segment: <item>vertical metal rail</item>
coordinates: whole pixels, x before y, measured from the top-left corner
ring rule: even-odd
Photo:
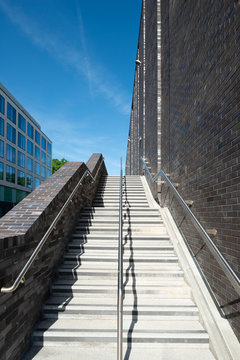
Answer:
[[[120,164],[120,182],[119,205],[119,230],[118,257],[118,289],[117,310],[117,360],[122,360],[123,346],[123,257],[122,234],[122,159],[121,157]]]

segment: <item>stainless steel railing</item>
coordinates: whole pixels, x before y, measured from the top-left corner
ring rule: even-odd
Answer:
[[[120,164],[120,182],[119,205],[119,228],[118,251],[118,285],[117,308],[117,360],[122,360],[123,346],[123,257],[122,234],[122,227],[123,229],[122,220],[122,159],[121,157]]]
[[[25,279],[24,277],[39,253],[43,246],[46,242],[49,237],[49,236],[64,212],[68,205],[71,201],[73,197],[76,193],[83,180],[87,175],[91,177],[93,183],[96,179],[104,159],[102,159],[100,163],[97,171],[94,177],[92,176],[91,172],[87,169],[84,173],[80,179],[72,192],[57,215],[53,221],[45,234],[41,240],[38,244],[31,256],[17,277],[12,286],[8,287],[2,287],[1,290],[2,293],[10,293],[15,291],[21,283],[24,283]]]
[[[168,177],[162,169],[156,176],[152,177],[143,158],[141,156],[141,160],[150,178],[151,182],[155,181],[161,176],[164,180],[172,192],[179,202],[183,209],[189,216],[195,228],[198,232],[213,255],[226,276],[238,294],[240,296],[240,280],[227,261],[218,249],[201,224],[190,209]]]

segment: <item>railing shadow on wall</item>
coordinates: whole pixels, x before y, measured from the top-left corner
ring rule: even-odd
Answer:
[[[166,185],[167,187],[166,193],[161,205],[164,206],[167,195],[170,199],[169,204],[170,209],[174,197],[182,209],[184,213],[180,223],[176,223],[184,238],[186,241],[183,231],[181,230],[181,226],[185,219],[189,218],[195,229],[198,233],[204,242],[203,246],[199,249],[199,253],[206,245],[210,251],[212,255],[234,289],[238,296],[240,296],[240,280],[234,271],[225,258],[216,246],[204,228],[190,209],[192,202],[190,201],[184,201],[179,193],[176,188],[180,184],[172,183],[163,170],[159,170],[161,171],[153,177],[149,171],[147,166],[143,158],[141,156],[141,160],[143,164],[150,181],[153,183],[160,177],[162,177],[161,186]],[[197,261],[195,262],[202,274],[203,278],[218,309],[222,317],[228,318],[228,315],[225,315],[222,310],[224,308],[219,303],[210,285]],[[185,240],[187,246],[192,254],[195,261],[197,253],[193,254],[192,250]],[[211,229],[208,233],[216,234],[216,229]],[[172,194],[172,198],[170,198],[170,193]]]
[[[49,289],[60,264],[68,242],[70,238],[81,209],[92,204],[101,176],[107,174],[102,154],[93,154],[86,164],[82,162],[68,162],[40,186],[31,193],[0,220],[0,287],[11,286],[16,278],[21,281],[24,275],[21,271],[24,267],[45,234],[49,232],[47,242],[41,245],[42,249],[38,254],[31,267],[25,275],[24,284],[16,284],[12,287],[18,287],[14,293],[0,293],[0,305],[3,310],[0,314],[1,326],[1,349],[1,354],[4,354],[3,360],[18,360],[28,348],[33,327],[40,317],[42,305],[49,294]],[[66,209],[62,211],[64,204]],[[61,212],[61,217],[57,217]]]

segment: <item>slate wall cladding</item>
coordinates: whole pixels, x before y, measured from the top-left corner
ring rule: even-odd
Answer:
[[[61,218],[27,274],[25,283],[18,288],[14,293],[6,294],[0,294],[0,360],[19,360],[28,347],[32,328],[40,316],[42,304],[48,295],[49,289],[61,260],[77,217],[83,207],[90,206],[94,198],[100,177],[107,172],[103,161],[95,182],[92,185],[90,176],[86,177],[76,194]],[[87,163],[67,163],[15,207],[0,220],[0,287],[11,285],[53,220],[87,168],[95,175],[102,158],[102,154],[93,154]]]
[[[240,170],[239,162],[240,156],[240,42],[239,30],[240,26],[240,6],[238,1],[229,0],[219,1],[210,0],[194,2],[190,0],[169,1],[163,0],[162,5],[162,32],[164,36],[162,43],[163,66],[162,71],[162,117],[163,121],[162,146],[162,169],[171,173],[171,180],[180,184],[178,190],[184,199],[190,199],[194,201],[192,209],[205,228],[215,228],[218,232],[214,242],[238,275],[240,277],[240,184],[239,180]],[[240,339],[240,303],[237,295],[207,249],[200,238],[196,235],[190,222],[184,216],[175,200],[169,194],[164,185],[161,202],[170,207],[177,223],[181,224],[181,228],[196,258],[236,334]]]

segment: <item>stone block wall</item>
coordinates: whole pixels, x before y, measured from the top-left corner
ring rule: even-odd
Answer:
[[[49,288],[55,276],[56,271],[61,262],[67,244],[71,237],[71,233],[82,208],[91,205],[95,195],[100,177],[107,172],[101,154],[92,154],[86,165],[80,162],[76,163],[71,162],[67,163],[35,190],[31,193],[0,220],[0,287],[11,286],[13,282],[29,258],[76,185],[87,169],[96,177],[94,184],[90,175],[84,177],[82,184],[58,222],[30,269],[27,273],[25,283],[20,285],[14,293],[4,294],[0,292],[0,360],[20,360],[29,345],[31,332],[34,325],[39,319],[43,302],[49,294]]]

